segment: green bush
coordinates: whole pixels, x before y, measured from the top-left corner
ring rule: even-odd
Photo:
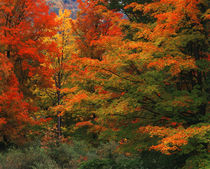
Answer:
[[[19,149],[11,149],[7,152],[4,153],[0,155],[0,165],[2,169],[53,169],[59,169],[58,165],[45,153],[43,149],[36,147],[29,147],[31,148],[21,150]]]
[[[54,160],[61,168],[77,168],[77,159],[79,159],[79,154],[73,150],[72,146],[66,144],[62,144],[57,147],[52,148],[47,151],[48,154],[50,158]]]
[[[81,163],[79,169],[145,169],[142,166],[142,161],[139,159],[123,158],[125,159],[118,159],[118,161],[115,161],[111,159],[98,159],[92,160],[85,162]]]
[[[197,155],[191,157],[187,159],[184,167],[182,168],[185,169],[210,169],[210,155],[206,153],[201,154]]]
[[[147,169],[143,167],[143,163],[142,159],[138,158],[120,158],[116,161],[117,165],[117,169]]]
[[[156,151],[144,151],[141,153],[141,157],[143,161],[143,165],[145,168],[152,169],[181,169],[185,163],[185,161],[187,157],[186,155],[176,154],[170,155],[166,155]]]
[[[208,169],[210,165],[209,156],[206,152],[205,145],[204,148],[195,147],[192,140],[190,145],[185,147],[185,153],[179,153],[168,156],[155,151],[144,151],[137,155],[128,157],[123,154],[116,153],[116,143],[108,143],[102,144],[97,147],[93,147],[89,146],[86,142],[76,141],[72,142],[72,144],[62,144],[43,150],[38,143],[27,147],[25,146],[21,148],[17,149],[10,149],[0,154],[0,169],[183,169],[198,169],[196,168],[204,169]]]
[[[115,164],[112,160],[108,159],[99,160],[101,159],[96,159],[94,160],[90,160],[86,162],[81,163],[80,167],[77,169],[116,169],[116,168]]]

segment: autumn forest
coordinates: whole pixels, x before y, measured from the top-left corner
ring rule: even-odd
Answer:
[[[75,1],[53,0],[0,0],[0,169],[210,169],[210,129],[209,118],[210,106],[209,39],[209,25],[210,13],[208,0],[79,0]],[[76,4],[76,10],[72,9],[71,4]]]

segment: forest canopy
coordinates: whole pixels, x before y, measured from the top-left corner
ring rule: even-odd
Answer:
[[[32,149],[26,147],[36,146],[32,158],[41,158],[46,159],[30,165],[36,168],[69,168],[92,169],[103,168],[135,169],[174,168],[193,169],[210,167],[209,154],[210,149],[209,136],[210,129],[209,120],[210,79],[209,68],[209,23],[210,13],[207,0],[80,0],[67,2],[63,1],[21,0],[0,0],[0,153],[6,153],[5,157],[0,155],[0,168],[14,168],[12,161],[22,157],[24,162],[24,154],[31,153]],[[15,168],[27,168],[30,162],[37,160],[25,158],[26,163],[19,163]],[[59,12],[53,13],[54,8],[59,8]],[[76,150],[79,146],[82,150]],[[89,154],[94,152],[95,156]],[[73,10],[76,5],[77,10]]]

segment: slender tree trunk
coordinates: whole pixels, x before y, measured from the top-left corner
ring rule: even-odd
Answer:
[[[60,91],[61,87],[61,74],[62,73],[58,72],[58,81],[57,85],[58,83],[57,89],[58,87],[57,94],[57,105],[60,105],[61,103],[61,95]],[[62,112],[58,111],[57,116],[58,120],[57,118],[57,128],[58,132],[57,130],[58,134],[59,139],[61,135],[61,118],[60,113]]]

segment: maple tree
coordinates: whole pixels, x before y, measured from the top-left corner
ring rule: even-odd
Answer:
[[[131,25],[136,29],[139,29],[134,38],[142,41],[138,43],[131,42],[131,49],[140,50],[143,55],[133,54],[133,57],[139,57],[145,67],[143,70],[148,69],[146,73],[150,72],[153,77],[149,80],[155,78],[155,73],[159,79],[154,79],[156,81],[148,82],[152,85],[147,85],[145,89],[149,88],[153,95],[148,95],[148,91],[146,91],[146,99],[149,102],[150,106],[143,104],[140,108],[146,109],[153,114],[158,121],[164,116],[170,120],[176,121],[187,128],[193,124],[197,124],[201,122],[207,122],[207,97],[208,89],[206,73],[208,70],[207,65],[203,64],[208,57],[206,50],[207,43],[206,39],[206,18],[201,16],[207,14],[199,7],[207,5],[202,1],[181,1],[177,2],[173,1],[157,1],[144,5],[136,3],[129,4],[126,8],[132,8],[136,11],[140,10],[145,14],[151,13],[152,16],[157,19],[155,26],[149,26],[143,23]],[[144,93],[145,90],[140,89],[139,91]],[[144,79],[146,79],[147,75],[143,75]],[[189,130],[183,130],[183,134]],[[150,41],[145,43],[144,40]],[[148,49],[152,53],[148,53]],[[170,142],[174,142],[172,138]],[[150,111],[149,107],[153,108]],[[146,56],[150,56],[147,59]],[[161,124],[165,126],[166,124]]]
[[[88,98],[97,109],[87,110],[94,113],[98,118],[87,120],[77,126],[89,126],[94,131],[101,130],[103,125],[104,134],[112,138],[119,137],[125,144],[121,144],[124,146],[128,145],[137,150],[141,147],[146,148],[151,142],[146,145],[142,143],[145,137],[139,137],[139,130],[137,126],[144,126],[149,124],[154,126],[158,125],[164,127],[166,131],[170,128],[172,130],[178,126],[169,124],[178,124],[185,127],[179,134],[188,133],[188,128],[192,125],[207,122],[207,96],[208,90],[207,79],[208,65],[203,63],[208,60],[207,51],[206,6],[205,1],[168,1],[143,2],[141,3],[134,2],[124,8],[135,11],[140,11],[140,18],[144,16],[150,18],[147,22],[139,20],[130,20],[132,21],[121,20],[123,27],[129,26],[129,33],[133,31],[132,36],[126,38],[129,40],[124,40],[122,36],[118,36],[118,43],[116,43],[112,50],[106,50],[98,60],[94,60],[94,52],[83,52],[91,56],[83,55],[91,60],[84,59],[86,63],[90,63],[91,69],[88,69],[89,79],[93,80],[92,85],[91,94]],[[183,146],[193,135],[192,133],[183,140]],[[82,40],[86,40],[89,38],[81,38],[78,43],[82,46]],[[98,37],[96,36],[90,36],[88,31],[84,33],[90,38]],[[97,50],[97,45],[92,48]],[[171,136],[171,144],[174,141]],[[179,149],[178,147],[173,149],[175,151]],[[84,46],[81,50],[86,50]],[[201,10],[201,6],[205,7]],[[87,31],[90,29],[83,29]]]
[[[114,21],[116,24],[117,15],[117,14],[108,10],[104,6],[100,5],[99,4],[100,1],[87,1],[83,2],[79,0],[79,6],[80,10],[76,21],[72,23],[73,25],[74,32],[76,36],[76,42],[78,46],[79,54],[80,57],[84,57],[94,59],[102,60],[102,57],[105,51],[106,51],[102,41],[105,41],[107,37],[115,36],[120,34],[120,30],[116,25],[115,27]]]
[[[49,67],[49,61],[45,55],[45,51],[49,51],[55,46],[52,44],[48,44],[43,41],[43,37],[50,37],[55,34],[55,27],[57,23],[55,21],[55,14],[49,12],[49,8],[43,1],[23,0],[2,0],[0,3],[0,47],[1,67],[2,65],[1,74],[1,116],[5,121],[1,128],[2,136],[6,142],[15,142],[17,136],[25,138],[26,136],[25,132],[29,132],[24,129],[26,125],[35,123],[34,119],[30,117],[32,112],[37,110],[33,102],[34,99],[33,90],[38,87],[44,88],[49,86],[50,83],[47,77],[52,73]]]
[[[1,137],[0,141],[5,143],[7,144],[11,142],[20,144],[24,142],[27,133],[26,128],[30,123],[34,125],[34,121],[29,117],[28,112],[30,109],[30,105],[26,102],[23,100],[23,96],[19,91],[19,85],[16,77],[13,71],[12,70],[13,66],[10,62],[8,58],[2,55],[1,56],[1,60],[0,76],[1,80],[0,87],[1,87],[0,94],[1,92],[0,99],[0,106],[1,116],[0,121],[1,121],[0,125]]]
[[[102,6],[97,6],[95,1],[85,2],[80,1],[80,12],[77,19],[71,21],[72,25],[72,32],[75,39],[75,50],[69,59],[68,65],[71,71],[68,78],[68,82],[66,83],[66,87],[60,90],[67,93],[64,98],[62,108],[68,113],[64,113],[64,125],[71,129],[70,125],[65,125],[70,124],[74,121],[81,121],[81,119],[88,119],[95,115],[92,113],[87,113],[88,109],[93,107],[82,101],[87,98],[93,87],[91,83],[94,82],[91,78],[94,78],[96,72],[89,71],[93,63],[88,63],[92,61],[101,62],[103,54],[109,46],[108,47],[108,43],[113,43],[112,40],[120,33],[120,29],[116,29],[114,22],[117,22],[116,17],[119,17],[112,12],[106,11],[104,7]],[[104,8],[104,11],[100,10],[102,9]],[[112,18],[116,19],[112,21]]]

